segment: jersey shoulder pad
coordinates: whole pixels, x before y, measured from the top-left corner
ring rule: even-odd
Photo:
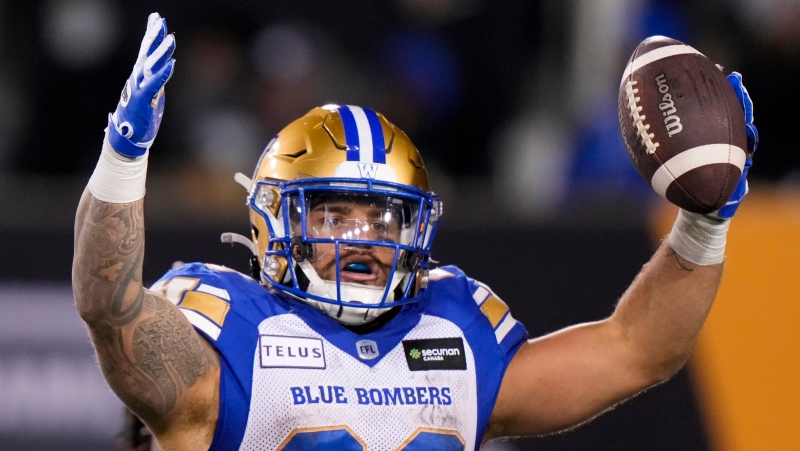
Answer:
[[[512,330],[525,328],[511,315],[509,306],[487,285],[468,276],[456,266],[448,265],[430,271],[428,289],[432,291],[431,296],[430,306],[440,311],[445,309],[452,312],[457,312],[458,316],[465,315],[477,318],[482,321],[488,321],[488,325],[494,332],[498,343],[503,342]],[[445,304],[449,304],[453,308],[447,309]]]
[[[178,307],[194,326],[210,338],[216,340],[221,332],[233,304],[238,303],[240,309],[248,309],[247,299],[263,299],[267,294],[267,290],[253,279],[237,271],[218,265],[199,263],[188,263],[169,271],[151,286],[150,290],[161,294]]]
[[[187,263],[168,271],[150,287],[150,290],[160,293],[176,304],[180,301],[182,296],[188,291],[196,291],[205,292],[230,301],[231,296],[228,290],[229,286],[240,290],[251,285],[261,285],[251,278],[235,270],[223,266],[206,263]]]

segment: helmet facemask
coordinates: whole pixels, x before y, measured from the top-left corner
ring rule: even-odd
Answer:
[[[285,290],[320,308],[344,324],[363,324],[396,306],[410,301],[426,283],[431,239],[438,219],[439,198],[415,189],[389,183],[341,179],[317,180],[277,183],[282,198],[281,219],[284,236],[272,239],[275,245],[265,253],[265,263],[280,257],[288,262],[288,275],[283,279]],[[276,182],[260,181],[253,191],[258,193],[260,184],[271,185]],[[262,276],[270,279],[269,275],[262,268]],[[251,206],[257,208],[251,195]],[[266,222],[274,224],[278,217],[272,220]],[[266,280],[274,285],[276,280]]]

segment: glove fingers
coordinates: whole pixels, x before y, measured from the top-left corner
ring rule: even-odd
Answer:
[[[164,27],[162,18],[156,13],[152,13],[148,19],[148,26],[140,46],[139,54],[137,60],[137,67],[143,64],[151,48]]]
[[[733,193],[727,203],[719,210],[708,215],[724,219],[730,219],[735,213],[743,199],[750,189],[747,180],[748,171],[752,164],[752,155],[758,144],[758,133],[756,128],[753,124],[753,102],[747,90],[742,83],[742,75],[735,71],[726,77],[735,93],[742,107],[745,121],[745,129],[747,137],[747,157],[745,161],[739,181]]]
[[[740,99],[741,103],[742,103],[745,116],[746,123],[750,124],[754,121],[753,110],[753,103],[747,90],[745,86],[741,82],[740,78],[740,88],[741,86]]]
[[[158,72],[170,59],[175,49],[175,42],[174,35],[171,34],[166,36],[160,44],[147,58],[144,64],[144,78],[148,79],[152,77],[154,72]]]
[[[143,98],[153,99],[170,79],[172,75],[175,63],[175,59],[170,59],[167,63],[150,78],[145,81],[142,86],[142,92]]]
[[[152,13],[148,15],[148,29],[158,21],[161,17],[159,13],[155,12]]]
[[[753,103],[748,91],[743,84],[741,74],[734,71],[727,78],[732,87],[733,87],[739,101],[742,106],[745,118],[747,138],[748,138],[748,151],[751,155],[756,149],[759,141],[757,128],[753,125],[754,116],[753,113]]]
[[[759,136],[758,132],[756,128],[753,124],[746,124],[746,130],[748,141],[748,149],[751,155],[755,151],[758,146],[759,140]]]
[[[742,77],[740,73],[733,71],[728,77],[728,79],[735,91],[744,111],[745,119],[746,123],[750,124],[754,121],[753,112],[753,103],[749,94],[746,88],[743,84]]]
[[[162,41],[168,36],[166,20],[162,18],[156,35],[146,54],[149,56],[152,55],[155,50],[161,45]]]

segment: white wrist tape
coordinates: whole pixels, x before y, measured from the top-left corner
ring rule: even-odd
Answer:
[[[730,220],[722,220],[691,212],[681,209],[670,233],[667,240],[672,249],[688,261],[700,265],[709,265],[723,262],[726,242],[726,237],[729,226]]]
[[[103,142],[100,158],[88,184],[90,190],[94,197],[102,201],[112,203],[129,203],[143,198],[145,193],[145,187],[147,163],[149,153],[145,153],[142,157],[132,159],[121,155],[114,150],[106,137]]]

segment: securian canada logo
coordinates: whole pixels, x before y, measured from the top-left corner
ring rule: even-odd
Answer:
[[[403,344],[409,368],[412,371],[443,370],[462,370],[466,369],[466,359],[464,346],[462,337],[456,338],[423,339],[419,340],[404,340]]]

